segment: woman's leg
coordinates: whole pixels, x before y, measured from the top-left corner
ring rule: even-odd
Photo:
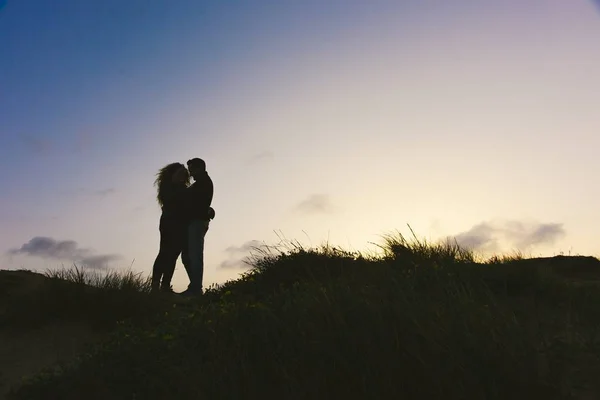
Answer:
[[[162,232],[161,236],[159,248],[159,252],[157,256],[153,265],[151,287],[152,291],[155,291],[159,289],[160,282],[163,274],[163,269],[165,254],[165,247],[166,247],[164,242]]]
[[[163,272],[162,282],[159,287],[163,290],[171,291],[171,281],[174,274],[177,259],[181,253],[182,257],[185,266],[186,259],[185,261],[186,256],[183,250],[188,246],[185,242],[187,239],[187,224],[177,221],[172,221],[169,227],[172,252],[171,253],[171,257],[167,263],[165,263],[165,268]]]
[[[165,261],[163,273],[162,278],[160,285],[161,290],[171,291],[171,283],[175,268],[177,259],[179,256],[181,250],[173,246],[172,251],[169,255],[169,259]]]
[[[181,251],[181,242],[180,235],[176,226],[170,221],[161,219],[160,232],[160,249],[155,261],[153,268],[152,289],[155,290],[160,288],[165,289],[170,288],[170,284],[177,259]]]
[[[159,251],[157,256],[154,262],[152,271],[151,290],[154,291],[158,290],[162,276],[163,272],[163,262],[166,246],[167,248],[166,238],[163,232],[163,217],[161,216],[159,224],[160,239],[159,246]]]

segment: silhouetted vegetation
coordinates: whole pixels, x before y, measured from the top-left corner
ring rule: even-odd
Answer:
[[[4,278],[3,298],[4,312],[1,313],[0,328],[16,331],[41,327],[51,322],[78,322],[87,323],[96,329],[107,330],[113,329],[120,320],[129,319],[138,323],[154,321],[157,311],[169,308],[165,301],[154,296],[149,296],[150,290],[149,279],[131,271],[101,271],[74,267],[70,269],[52,270],[45,273],[46,280],[38,276],[31,279],[18,279],[13,273],[13,280]]]
[[[523,260],[518,254],[479,262],[474,254],[451,243],[431,244],[398,236],[386,236],[381,254],[368,256],[328,246],[307,250],[295,242],[285,248],[262,247],[251,259],[252,268],[238,279],[209,289],[201,299],[183,303],[148,294],[148,284],[138,274],[90,280],[77,272],[54,273],[48,287],[27,304],[15,305],[18,315],[30,307],[43,307],[44,313],[56,309],[50,318],[84,318],[88,320],[120,321],[109,340],[78,359],[34,377],[12,392],[12,399],[272,399],[509,399],[566,399],[590,390],[596,394],[594,383],[600,371],[600,293],[590,279],[600,278],[600,261],[594,258],[574,257]],[[18,319],[14,312],[12,322],[32,322]]]

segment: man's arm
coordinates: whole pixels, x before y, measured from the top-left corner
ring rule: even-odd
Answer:
[[[213,184],[211,179],[207,176],[206,177],[192,185],[189,189],[189,201],[190,213],[193,219],[199,218],[202,219],[209,219],[209,208],[212,202],[213,194]]]
[[[209,213],[209,209],[211,205],[213,197],[214,191],[214,187],[211,178],[207,175],[202,192],[202,205],[201,203],[202,210],[205,210],[207,220],[210,219]]]
[[[212,201],[214,192],[214,187],[212,179],[209,177],[208,176],[207,183],[207,192],[206,190],[207,196],[208,206],[207,208],[211,206]]]

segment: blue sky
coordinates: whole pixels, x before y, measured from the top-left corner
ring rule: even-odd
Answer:
[[[114,267],[128,267],[149,273],[157,250],[159,208],[155,201],[154,173],[166,163],[202,156],[214,181],[217,216],[207,236],[207,283],[236,278],[241,260],[253,241],[278,242],[276,231],[307,244],[331,243],[362,251],[383,234],[411,225],[419,235],[434,240],[451,236],[484,253],[520,250],[536,255],[569,252],[598,255],[599,190],[593,181],[600,168],[599,149],[600,55],[600,17],[592,1],[527,0],[493,1],[394,1],[210,2],[186,1],[7,1],[0,9],[0,91],[0,242],[4,255],[0,267],[42,269],[85,260]],[[174,283],[177,289],[185,286],[186,277],[179,264]]]

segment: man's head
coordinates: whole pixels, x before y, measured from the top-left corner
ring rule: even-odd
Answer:
[[[187,166],[191,176],[195,179],[196,179],[201,176],[206,172],[206,165],[205,161],[199,158],[194,158],[187,161]]]

